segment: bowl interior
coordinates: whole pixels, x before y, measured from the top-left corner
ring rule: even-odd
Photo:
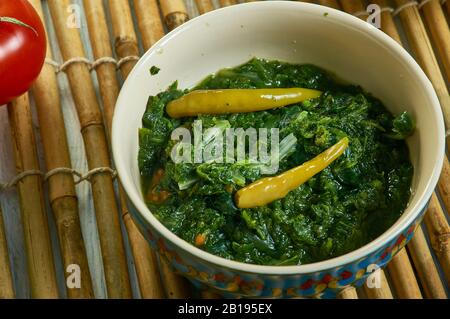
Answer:
[[[372,26],[344,13],[321,6],[281,1],[273,1],[234,6],[216,11],[193,20],[168,35],[147,52],[137,65],[122,89],[114,117],[113,144],[115,161],[123,184],[133,203],[144,217],[162,229],[146,207],[142,199],[139,172],[137,164],[138,146],[138,132],[148,97],[166,89],[173,81],[178,80],[180,88],[191,88],[206,76],[223,68],[236,66],[254,57],[273,59],[295,63],[312,63],[328,70],[347,82],[361,85],[366,90],[382,100],[391,112],[398,113],[405,110],[411,112],[417,122],[417,131],[408,141],[415,171],[413,183],[413,194],[406,212],[392,228],[378,239],[362,249],[370,249],[372,244],[378,245],[400,231],[402,226],[413,219],[424,205],[436,183],[443,156],[443,123],[437,100],[429,82],[412,58],[392,40]],[[157,75],[151,76],[149,70],[154,65],[161,69]],[[360,249],[350,257],[356,258],[365,252]]]

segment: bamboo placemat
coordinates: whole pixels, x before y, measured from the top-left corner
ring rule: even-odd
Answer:
[[[0,298],[93,298],[187,298],[191,297],[218,298],[214,293],[194,290],[184,279],[172,273],[168,265],[160,261],[141,236],[129,215],[125,196],[111,163],[109,140],[113,110],[122,83],[140,56],[167,32],[196,16],[220,7],[254,1],[219,0],[30,0],[46,23],[49,42],[46,65],[31,92],[17,99],[7,108],[0,108],[0,182],[0,188]],[[450,278],[450,229],[449,224],[450,192],[450,167],[447,157],[437,190],[433,196],[424,221],[407,247],[398,253],[385,270],[380,270],[381,288],[371,289],[365,286],[359,289],[348,288],[338,296],[343,299],[366,298],[448,298]],[[319,0],[310,2],[343,10],[364,20],[368,19],[367,4],[376,2],[381,8],[381,29],[411,52],[433,83],[441,103],[447,128],[450,124],[449,80],[450,76],[450,32],[449,27],[450,1],[370,0]],[[73,270],[66,268],[73,263],[79,264],[83,281],[82,289],[66,289],[66,277]]]

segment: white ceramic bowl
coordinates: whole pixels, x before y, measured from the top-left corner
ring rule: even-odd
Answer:
[[[135,209],[133,217],[146,238],[170,261],[177,270],[192,279],[228,292],[245,296],[289,296],[333,293],[347,285],[360,281],[368,274],[368,264],[386,265],[395,252],[406,244],[420,220],[439,177],[444,154],[444,123],[438,100],[430,82],[412,57],[398,44],[378,29],[348,14],[318,5],[284,1],[268,1],[239,5],[220,9],[192,20],[167,35],[145,54],[135,67],[122,88],[115,112],[112,137],[114,158],[121,181]],[[405,110],[411,112],[417,122],[417,131],[408,141],[415,172],[413,180],[413,194],[405,213],[388,231],[372,242],[348,254],[318,263],[296,266],[267,266],[251,265],[223,259],[198,249],[174,235],[155,218],[145,204],[142,194],[137,160],[138,154],[138,133],[148,97],[164,90],[177,79],[181,88],[191,88],[206,76],[223,68],[237,66],[255,56],[295,63],[312,63],[332,72],[345,81],[360,85],[366,90],[382,100],[391,112],[398,113]],[[162,69],[158,75],[150,76],[149,69],[154,65]]]

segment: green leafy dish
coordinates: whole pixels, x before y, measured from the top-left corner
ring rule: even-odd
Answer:
[[[413,172],[405,139],[414,132],[414,122],[407,112],[394,116],[388,112],[381,102],[356,86],[341,84],[325,71],[313,65],[299,65],[255,59],[235,68],[222,70],[208,77],[192,90],[179,90],[176,82],[164,92],[150,97],[139,134],[140,149],[138,158],[144,194],[148,206],[154,215],[171,231],[188,242],[210,253],[232,260],[261,265],[293,265],[311,263],[335,257],[359,248],[376,238],[394,224],[406,207],[411,193],[410,189]],[[246,159],[232,163],[175,163],[170,156],[176,142],[171,139],[172,131],[181,126],[192,131],[195,120],[202,120],[203,129],[215,128],[221,133],[227,128],[278,128],[280,133],[280,161],[277,174],[302,164],[330,147],[344,137],[349,137],[349,145],[341,157],[302,185],[288,193],[285,197],[260,207],[239,209],[233,199],[236,191],[265,176],[261,166]],[[201,115],[176,119],[169,117],[166,111],[167,104],[194,90],[280,88],[299,87],[323,91],[321,97],[266,111],[220,115]]]

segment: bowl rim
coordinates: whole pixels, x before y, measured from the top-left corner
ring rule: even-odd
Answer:
[[[279,1],[263,1],[240,4],[215,10],[190,20],[166,35],[151,47],[141,58],[135,66],[123,86],[117,101],[113,120],[112,137],[112,146],[113,156],[120,180],[131,202],[141,217],[153,227],[164,238],[180,250],[207,263],[239,272],[266,275],[300,275],[338,268],[362,259],[374,253],[396,238],[411,225],[426,207],[439,178],[444,159],[445,149],[445,133],[443,117],[439,101],[432,85],[422,69],[407,51],[399,44],[383,32],[354,16],[335,9],[314,4],[299,2]],[[273,6],[283,7],[288,10],[304,10],[314,14],[323,14],[324,7],[330,13],[328,17],[348,24],[358,29],[364,28],[376,40],[381,42],[397,55],[403,59],[423,86],[431,105],[427,106],[435,113],[437,119],[436,128],[441,138],[436,141],[438,157],[435,161],[433,171],[421,196],[414,207],[410,208],[409,214],[401,223],[397,222],[377,238],[365,245],[344,255],[309,264],[285,266],[273,266],[250,264],[223,258],[200,249],[183,240],[168,229],[153,215],[143,200],[141,193],[133,191],[132,178],[127,173],[119,141],[121,136],[119,128],[121,120],[117,116],[117,111],[125,107],[124,94],[130,84],[132,76],[143,66],[145,59],[162,44],[188,29],[195,24],[200,24],[206,18],[212,18],[217,15],[230,14],[237,11],[250,10],[254,7],[265,8],[273,8]]]

